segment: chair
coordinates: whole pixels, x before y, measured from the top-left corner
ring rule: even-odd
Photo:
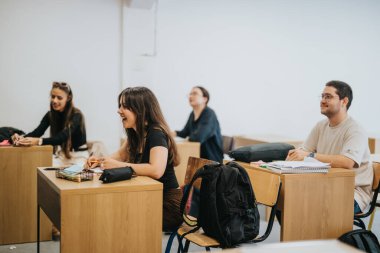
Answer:
[[[368,226],[368,230],[371,230],[372,228],[374,218],[376,211],[376,207],[380,207],[380,202],[376,202],[374,211],[373,212],[371,215],[370,220]]]
[[[191,157],[189,157],[187,165],[185,177],[184,182],[184,187],[185,187],[190,184],[191,180],[193,177],[196,171],[201,168],[205,165],[215,163],[214,161],[209,160],[201,158]],[[179,234],[178,236],[177,231],[173,231],[170,236],[168,240],[167,246],[165,251],[166,253],[170,253],[170,249],[174,238],[177,234],[178,240],[179,238]],[[201,179],[200,179],[195,182],[194,183],[194,187],[195,187],[199,189],[200,187]],[[190,195],[188,199],[191,199]]]
[[[263,241],[268,237],[272,229],[276,213],[281,186],[280,176],[278,174],[270,173],[266,171],[252,168],[253,169],[247,169],[248,174],[251,181],[257,202],[266,206],[271,207],[271,212],[267,227],[265,233],[261,236],[254,238],[251,242],[255,243]],[[179,251],[187,252],[190,242],[194,243],[202,247],[205,247],[206,251],[210,251],[210,247],[220,247],[220,244],[214,239],[208,236],[200,231],[195,231],[197,232],[190,233],[184,236],[186,240],[184,249],[182,249],[182,244],[183,243],[179,242]],[[177,230],[177,236],[178,238],[183,235],[187,232],[193,227],[183,226]],[[195,159],[200,159],[198,158],[192,158]],[[190,165],[190,158],[189,163]]]
[[[372,216],[376,213],[374,211],[376,207],[376,206],[380,207],[380,203],[377,203],[377,199],[380,187],[380,163],[376,162],[373,162],[373,166],[374,174],[372,190],[373,191],[373,195],[372,199],[370,203],[370,207],[367,212],[363,213],[355,214],[354,217],[354,225],[355,225],[361,228],[366,229],[366,227],[362,219],[367,217],[372,214]],[[373,217],[371,217],[371,218],[369,226],[369,230],[372,225],[372,224],[371,220],[373,221]]]
[[[233,149],[234,145],[234,138],[230,136],[223,136],[225,135],[222,136],[223,140],[223,153],[226,154]]]

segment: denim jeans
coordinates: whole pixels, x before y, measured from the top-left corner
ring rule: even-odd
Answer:
[[[354,204],[354,214],[361,213],[362,212],[357,202],[356,201],[355,199]]]

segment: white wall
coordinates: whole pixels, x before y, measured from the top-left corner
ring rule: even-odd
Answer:
[[[140,10],[140,15],[136,15],[125,26],[127,32],[133,32],[136,36],[125,41],[126,49],[134,57],[126,59],[125,71],[131,74],[124,77],[125,86],[145,83],[147,79],[151,80],[150,86],[156,93],[172,128],[179,129],[183,127],[191,109],[187,101],[187,95],[193,85],[202,85],[209,89],[211,96],[210,106],[216,110],[224,134],[259,134],[272,133],[302,139],[306,138],[313,125],[323,117],[319,112],[319,96],[326,82],[334,79],[345,81],[353,87],[354,99],[349,113],[363,124],[368,132],[380,134],[380,118],[376,116],[380,107],[378,96],[380,89],[376,84],[379,78],[380,54],[380,1],[369,1],[343,0],[323,1],[227,0],[159,0],[157,15],[157,49],[155,55],[149,55],[152,47],[130,46],[135,42],[146,43],[152,40],[154,25],[151,25],[151,32],[138,33],[130,24],[143,22],[147,15],[154,15],[154,10]]]
[[[120,122],[117,113],[117,98],[121,85],[121,4],[120,0],[33,0],[1,0],[0,5],[0,116],[0,126],[11,126],[19,128],[27,132],[33,130],[39,123],[42,117],[49,108],[49,93],[52,81],[67,81],[71,86],[74,93],[74,104],[84,112],[86,120],[88,140],[103,140],[110,152],[119,146]]]
[[[52,81],[68,81],[73,87],[76,105],[85,113],[89,140],[104,140],[110,152],[119,145],[121,125],[116,112],[116,98],[122,86],[147,84],[156,93],[171,127],[175,129],[183,128],[191,109],[187,101],[187,95],[193,85],[204,85],[211,93],[210,106],[216,110],[224,134],[242,134],[271,133],[304,139],[311,128],[320,118],[318,97],[327,81],[334,79],[343,80],[352,85],[354,92],[354,100],[350,113],[361,122],[368,132],[380,134],[380,118],[376,116],[380,107],[378,78],[379,80],[380,42],[380,1],[333,0],[329,1],[219,0],[161,0],[151,8],[150,1],[143,5],[127,4],[122,5],[121,0],[0,0],[0,126],[14,126],[30,132],[48,109],[49,100],[48,96]]]

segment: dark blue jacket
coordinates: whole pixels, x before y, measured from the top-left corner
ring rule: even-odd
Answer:
[[[199,118],[195,121],[193,112],[191,113],[185,126],[182,131],[176,131],[177,136],[184,138],[189,137],[189,141],[200,142],[201,144],[201,148],[200,157],[203,158],[219,162],[223,162],[223,148],[221,131],[217,117],[214,111],[210,108],[206,107],[202,112]]]

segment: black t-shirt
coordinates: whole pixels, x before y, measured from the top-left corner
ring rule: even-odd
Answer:
[[[168,148],[168,138],[165,134],[165,133],[158,129],[150,129],[147,133],[145,147],[143,152],[141,155],[141,159],[140,163],[149,163],[150,157],[150,150],[155,147],[160,146],[167,148]],[[165,171],[163,175],[160,179],[157,180],[163,183],[164,190],[170,189],[177,188],[179,187],[177,179],[175,174],[174,169],[173,163],[169,161],[169,155],[168,158],[167,163]]]
[[[82,129],[81,125],[82,121],[84,121],[82,113],[78,110],[76,110],[73,115],[70,121],[70,127],[66,127],[64,128],[54,136],[47,138],[43,138],[43,145],[61,145],[71,136],[72,147],[75,151],[82,145],[86,144],[86,133],[85,129]],[[43,135],[50,125],[49,112],[47,112],[41,121],[38,127],[33,131],[24,136],[26,137],[40,137]],[[58,125],[63,125],[64,119],[63,113],[60,113],[58,119]]]

